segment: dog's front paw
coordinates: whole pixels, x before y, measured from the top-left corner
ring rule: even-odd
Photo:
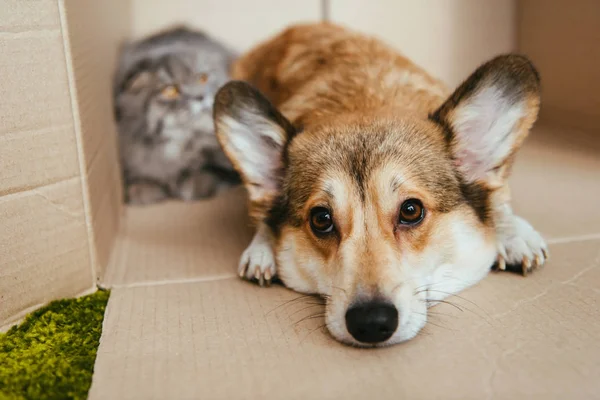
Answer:
[[[257,235],[250,245],[244,252],[241,257],[238,269],[239,276],[250,280],[255,279],[262,286],[267,285],[268,287],[276,273],[276,268],[275,257],[270,243],[263,240]]]
[[[506,265],[515,266],[520,266],[522,271],[523,275],[527,275],[531,270],[542,266],[548,258],[549,253],[545,242],[541,235],[525,220],[517,216],[513,216],[513,223],[511,229],[506,232],[499,232],[498,255],[498,267],[502,270],[506,269]]]

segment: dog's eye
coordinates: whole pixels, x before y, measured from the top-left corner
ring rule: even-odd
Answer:
[[[333,220],[331,213],[327,208],[321,207],[316,207],[311,210],[310,215],[310,224],[311,228],[316,235],[323,235],[332,232],[334,227]]]
[[[414,225],[422,221],[425,214],[425,210],[422,204],[419,200],[415,199],[409,199],[404,201],[400,209],[400,213],[399,220],[400,224],[407,225]]]

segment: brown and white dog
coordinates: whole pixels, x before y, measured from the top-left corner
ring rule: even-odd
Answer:
[[[382,42],[328,23],[292,27],[243,56],[233,68],[237,80],[226,84],[216,96],[214,114],[217,134],[222,147],[242,177],[249,195],[251,216],[257,224],[257,233],[240,260],[239,275],[267,283],[277,274],[286,286],[300,292],[320,294],[326,298],[326,325],[333,336],[342,342],[360,346],[388,345],[413,338],[426,323],[428,306],[481,280],[496,261],[502,270],[506,264],[522,265],[525,272],[544,263],[547,255],[545,242],[529,223],[511,211],[507,179],[516,153],[536,119],[540,102],[538,73],[526,58],[516,55],[499,56],[481,66],[449,96],[444,85]]]

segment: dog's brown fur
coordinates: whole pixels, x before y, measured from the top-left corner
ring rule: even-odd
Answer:
[[[323,24],[292,27],[243,57],[234,65],[233,74],[235,78],[248,81],[264,93],[277,107],[285,105],[281,110],[286,117],[299,125],[317,123],[319,119],[345,112],[356,112],[365,113],[372,110],[381,111],[382,105],[388,105],[395,109],[399,108],[418,111],[433,111],[440,106],[448,93],[442,83],[432,78],[420,68],[378,40],[355,33],[334,25]],[[386,86],[386,82],[396,82],[392,87]],[[292,97],[293,101],[286,104]]]
[[[501,56],[483,65],[450,96],[444,85],[382,42],[331,24],[294,26],[248,53],[234,65],[233,75],[259,89],[270,101],[245,83],[233,82],[222,89],[215,100],[215,118],[218,136],[223,148],[240,173],[250,193],[250,212],[271,242],[281,279],[293,289],[331,296],[328,313],[340,317],[349,306],[364,299],[385,298],[399,306],[398,287],[422,272],[410,272],[419,264],[431,264],[429,274],[436,274],[434,265],[458,265],[465,262],[460,250],[463,233],[474,237],[473,242],[484,248],[498,247],[499,258],[512,260],[501,235],[516,235],[507,182],[514,156],[536,119],[539,106],[539,77],[530,62],[522,56]],[[493,100],[512,112],[488,129],[501,129],[503,121],[512,127],[504,142],[511,147],[483,171],[464,134],[472,129],[469,119],[478,113],[477,100],[485,106]],[[325,237],[315,236],[308,222],[311,208],[322,206],[332,208],[335,225],[334,233]],[[415,228],[398,225],[399,206],[408,198],[418,198],[426,208],[425,219]],[[264,166],[245,153],[246,138],[232,132],[237,130],[251,136],[254,131],[269,131],[256,143],[257,155],[265,154]],[[256,272],[250,255],[243,260],[242,274],[271,279],[273,268],[264,277]],[[455,291],[482,278],[488,265],[464,273],[470,281],[449,290]],[[355,344],[346,331],[328,319],[328,326],[337,339]],[[421,328],[412,326],[392,341],[407,340]],[[515,257],[529,267],[546,247],[542,246],[525,260]],[[492,262],[495,254],[483,259],[480,263]],[[411,287],[411,297],[418,297],[417,289]]]

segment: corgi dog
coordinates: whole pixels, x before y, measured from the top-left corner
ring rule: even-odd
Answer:
[[[322,295],[326,300],[325,323],[333,337],[346,344],[368,347],[389,345],[412,339],[427,322],[427,307],[482,280],[493,266],[519,265],[525,273],[543,264],[549,254],[542,236],[527,222],[511,210],[508,179],[515,156],[536,119],[540,103],[540,76],[530,61],[521,55],[501,55],[480,66],[453,93],[415,64],[380,41],[332,24],[321,23],[291,27],[241,57],[232,68],[235,79],[221,88],[215,98],[214,117],[218,141],[243,180],[249,199],[249,212],[258,230],[239,263],[239,275],[265,284],[276,276],[288,287],[299,292]]]

